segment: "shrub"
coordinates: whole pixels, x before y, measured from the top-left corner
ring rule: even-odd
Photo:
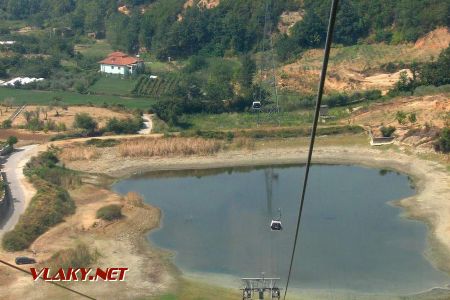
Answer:
[[[396,128],[392,126],[384,127],[384,126],[380,128],[381,134],[382,132],[383,137],[391,137],[392,135],[396,130]]]
[[[435,144],[435,150],[438,151],[445,153],[449,153],[450,151],[450,127],[445,127],[441,132],[438,140]]]
[[[15,145],[18,141],[17,137],[15,136],[9,136],[6,142],[9,146],[11,146]]]
[[[68,269],[66,268],[87,268],[95,261],[96,257],[95,253],[92,253],[87,245],[82,243],[73,248],[61,250],[53,254],[49,262],[49,266],[51,270],[57,270],[60,268]]]
[[[122,217],[121,208],[121,206],[114,204],[110,205],[108,205],[101,208],[97,211],[96,216],[98,218],[108,221],[119,219]]]
[[[123,119],[121,120],[114,117],[114,118],[109,119],[106,125],[104,130],[108,132],[113,132],[117,134],[132,134],[136,133],[142,128],[143,122],[141,117],[139,116],[135,116],[137,117]]]
[[[75,118],[73,126],[76,128],[82,129],[85,132],[89,134],[94,132],[95,131],[97,127],[97,123],[89,114],[85,113],[76,113]]]
[[[20,218],[19,221],[12,231],[7,232],[2,239],[2,246],[8,251],[19,251],[28,248],[34,241],[34,240],[53,226],[63,221],[64,216],[75,213],[75,205],[66,190],[33,175],[33,183],[37,190],[25,212]]]
[[[416,113],[412,113],[408,115],[408,119],[410,123],[415,123],[417,120]]]
[[[7,129],[11,128],[12,126],[12,121],[8,119],[6,121],[5,119],[2,123],[2,128]]]

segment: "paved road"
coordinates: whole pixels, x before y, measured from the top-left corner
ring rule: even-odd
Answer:
[[[11,230],[15,226],[18,221],[20,216],[25,211],[25,191],[21,181],[24,177],[22,172],[24,163],[26,159],[32,156],[35,152],[37,145],[29,145],[31,146],[26,146],[16,149],[14,153],[9,156],[4,166],[4,170],[6,173],[13,200],[10,210],[7,215],[0,220],[0,237],[5,232]]]

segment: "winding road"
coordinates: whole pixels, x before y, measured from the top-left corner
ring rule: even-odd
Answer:
[[[0,221],[0,236],[14,227],[18,221],[21,214],[25,211],[27,203],[31,198],[30,192],[27,189],[24,184],[25,177],[23,174],[23,168],[25,164],[37,151],[37,145],[29,145],[17,149],[8,157],[4,167],[9,185],[9,186],[13,200],[9,211]]]

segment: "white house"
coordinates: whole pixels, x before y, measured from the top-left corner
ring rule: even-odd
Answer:
[[[100,66],[100,72],[108,74],[125,75],[130,75],[135,74],[144,68],[144,63],[141,59],[134,57],[128,56],[127,54],[120,52],[112,52],[108,57],[103,60],[99,62]]]

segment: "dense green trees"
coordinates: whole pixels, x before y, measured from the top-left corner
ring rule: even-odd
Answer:
[[[438,26],[450,26],[450,2],[440,0],[405,0],[396,1],[380,0],[362,0],[358,1],[342,0],[337,17],[334,42],[346,45],[356,44],[359,39],[368,39],[377,42],[399,43],[405,41],[413,41],[422,35],[434,29]],[[282,59],[287,59],[308,48],[320,46],[324,44],[329,11],[329,1],[305,0],[304,5],[306,13],[304,20],[295,25],[290,36],[281,36],[277,42],[277,51]]]
[[[424,65],[420,70],[420,80],[423,85],[431,85],[438,86],[448,84],[450,84],[450,46],[443,51],[435,62],[429,63]]]
[[[70,27],[77,33],[82,34],[89,32],[106,33],[113,47],[124,51],[135,52],[141,47],[151,49],[161,60],[170,57],[186,57],[194,54],[222,56],[228,53],[247,53],[258,49],[258,44],[265,38],[264,31],[265,23],[275,31],[281,12],[305,9],[304,19],[295,25],[290,36],[284,35],[278,36],[276,45],[278,53],[282,59],[288,59],[307,48],[320,46],[324,43],[330,0],[305,0],[301,3],[295,0],[268,0],[269,12],[266,19],[266,0],[222,0],[217,7],[207,10],[194,6],[185,10],[183,6],[186,0],[128,0],[123,2],[130,6],[131,16],[125,16],[117,11],[117,0],[0,0],[0,15],[15,19],[28,19],[33,25],[60,28],[65,26]],[[443,0],[362,0],[358,1],[342,0],[336,24],[335,42],[346,45],[355,44],[361,39],[367,39],[378,42],[382,41],[395,43],[414,40],[438,26],[448,26],[450,22],[450,2]],[[143,15],[137,6],[152,4]]]

